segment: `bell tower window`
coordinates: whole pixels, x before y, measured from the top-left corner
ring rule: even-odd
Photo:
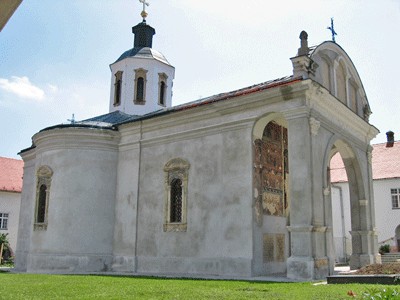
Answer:
[[[164,73],[159,73],[159,99],[158,104],[162,106],[166,106],[166,92],[167,86],[166,84],[168,76]]]
[[[121,103],[121,98],[122,80],[122,71],[118,71],[115,75],[114,92],[114,106],[119,106]]]
[[[147,74],[147,70],[145,70],[141,68],[133,70],[135,71],[135,90],[133,102],[136,104],[142,105],[145,104],[146,94],[146,84],[147,80],[146,78]]]

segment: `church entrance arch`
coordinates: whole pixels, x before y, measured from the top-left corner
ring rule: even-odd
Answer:
[[[288,135],[287,122],[280,114],[272,113],[263,117],[256,122],[253,131],[253,163],[254,167],[253,174],[256,232],[255,253],[259,258],[258,262],[259,273],[264,274],[286,274],[286,261],[289,255],[289,236],[288,232],[290,203],[288,173],[289,175],[288,148]]]

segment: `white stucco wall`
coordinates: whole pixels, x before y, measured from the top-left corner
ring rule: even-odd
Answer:
[[[376,217],[376,223],[378,235],[378,242],[380,243],[389,239],[395,237],[395,233],[396,227],[400,225],[400,209],[393,209],[392,206],[391,193],[390,188],[400,188],[400,181],[399,177],[394,179],[374,180],[375,207]],[[392,246],[396,246],[396,241],[392,240],[383,244],[389,244]]]
[[[390,188],[400,188],[400,179],[384,179],[382,180],[374,180],[373,183],[374,191],[376,232],[377,230],[379,245],[388,244],[393,247],[397,246],[395,238],[395,230],[400,224],[400,209],[393,209],[392,206],[391,193]],[[351,238],[349,232],[351,229],[350,205],[348,183],[346,182],[333,184],[336,188],[332,187],[332,198],[333,220],[333,231],[335,243],[336,257],[341,262],[344,256],[343,247],[343,236],[346,236],[347,255],[351,255]],[[338,187],[342,189],[344,220],[344,224],[342,219],[340,195]]]
[[[112,112],[117,110],[134,115],[142,115],[162,109],[165,107],[171,107],[172,99],[172,90],[175,68],[152,58],[146,58],[128,57],[111,65],[111,79],[110,98],[109,111]],[[145,105],[139,105],[134,103],[135,83],[135,70],[140,68],[146,70],[145,99]],[[115,80],[115,73],[119,71],[123,71],[122,77],[121,98],[121,104],[118,106],[114,106]],[[159,73],[165,73],[168,77],[166,81],[165,105],[163,106],[158,104],[159,96]]]
[[[11,247],[14,252],[16,251],[17,238],[19,222],[19,217],[21,198],[21,193],[10,192],[0,191],[0,213],[8,213],[8,223],[7,230],[0,229],[0,234],[8,233],[8,239],[10,243]]]

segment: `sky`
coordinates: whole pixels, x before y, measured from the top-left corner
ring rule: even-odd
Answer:
[[[147,23],[156,29],[152,47],[163,53],[171,64],[175,66],[175,77],[173,91],[173,106],[208,96],[237,89],[292,74],[291,57],[296,56],[300,44],[299,35],[302,30],[308,31],[309,46],[331,39],[330,18],[334,18],[337,42],[349,55],[358,71],[364,86],[372,112],[370,123],[377,127],[381,132],[371,143],[385,142],[388,129],[394,131],[396,141],[400,135],[400,85],[397,81],[400,69],[400,0],[285,0],[277,1],[255,0],[240,1],[224,0],[149,0]],[[45,127],[68,122],[74,113],[76,121],[107,113],[109,104],[111,79],[110,65],[125,51],[133,47],[133,36],[131,28],[141,21],[142,4],[137,0],[24,0],[0,33],[0,156],[19,158],[18,152],[30,146],[32,136]]]

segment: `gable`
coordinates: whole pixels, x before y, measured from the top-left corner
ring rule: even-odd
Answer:
[[[332,42],[325,42],[312,49],[310,57],[318,66],[313,79],[323,86],[325,88],[341,102],[359,116],[367,121],[371,112],[364,88],[358,73],[352,61],[345,51],[338,45]]]

